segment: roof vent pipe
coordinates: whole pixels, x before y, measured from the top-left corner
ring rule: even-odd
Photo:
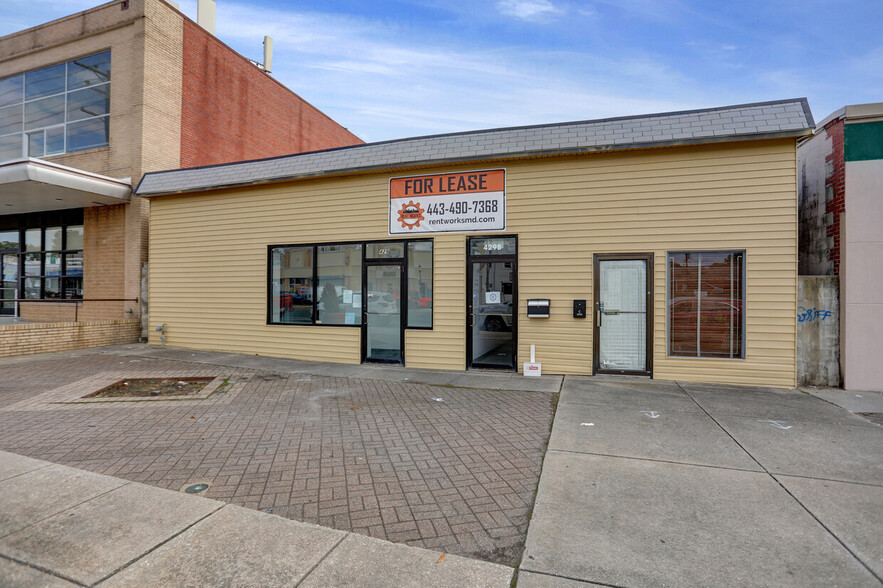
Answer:
[[[266,73],[270,73],[272,70],[272,68],[273,39],[265,35],[263,44],[264,44],[263,69]]]
[[[211,34],[215,36],[216,5],[215,0],[198,0],[197,13],[197,23],[203,28]]]

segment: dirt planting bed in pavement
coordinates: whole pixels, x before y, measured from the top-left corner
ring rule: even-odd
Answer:
[[[122,351],[83,351],[0,360],[0,449],[174,490],[196,481],[211,484],[204,496],[298,520],[455,554],[514,565],[520,560],[554,410],[555,395],[547,392],[489,390],[274,372],[144,357]],[[108,384],[140,378],[180,381],[195,377],[224,383],[202,400],[153,398],[150,402],[71,402]]]

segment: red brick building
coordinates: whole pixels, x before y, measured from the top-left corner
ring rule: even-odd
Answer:
[[[142,334],[142,317],[148,310],[141,288],[146,269],[148,202],[131,196],[131,188],[146,171],[208,165],[358,144],[362,141],[163,0],[116,0],[70,16],[0,38],[0,298],[0,356],[48,350],[134,341]],[[20,321],[42,321],[40,328]]]

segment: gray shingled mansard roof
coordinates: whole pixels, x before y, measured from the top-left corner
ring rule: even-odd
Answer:
[[[137,196],[148,196],[208,190],[292,179],[445,163],[646,148],[739,140],[804,136],[810,134],[814,124],[806,98],[688,111],[543,125],[483,130],[394,140],[278,157],[195,168],[145,173],[136,191]]]

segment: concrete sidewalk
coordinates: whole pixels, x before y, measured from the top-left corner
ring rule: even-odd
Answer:
[[[567,377],[562,390],[518,578],[519,587],[550,586],[563,588],[597,584],[613,586],[880,586],[883,571],[883,428],[834,405],[794,390],[691,384],[650,380]]]
[[[196,496],[148,486],[0,451],[0,579],[4,587],[33,586],[361,586],[509,586],[515,569],[508,567],[389,542],[291,520]]]

